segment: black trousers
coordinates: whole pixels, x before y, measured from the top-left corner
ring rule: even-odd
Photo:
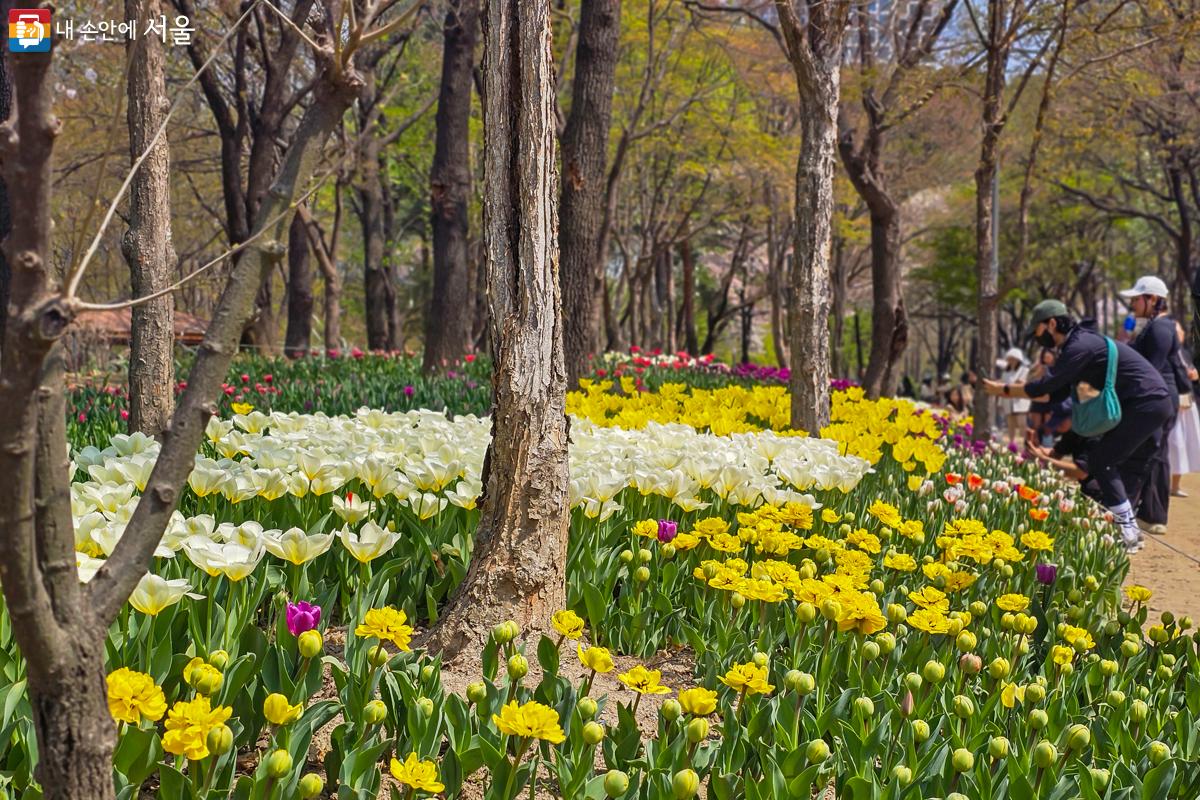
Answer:
[[[1137,518],[1148,524],[1167,524],[1171,482],[1171,471],[1169,457],[1169,436],[1178,415],[1177,405],[1159,433],[1159,445],[1147,466],[1146,474],[1137,508]]]
[[[1122,407],[1122,420],[1116,427],[1092,442],[1087,454],[1087,469],[1090,477],[1096,481],[1103,505],[1110,508],[1119,505],[1127,500],[1136,508],[1152,460],[1158,452],[1167,422],[1176,413],[1175,404],[1169,396],[1140,398]]]

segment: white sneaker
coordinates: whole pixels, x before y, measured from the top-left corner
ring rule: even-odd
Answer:
[[[1124,542],[1124,549],[1126,554],[1130,555],[1138,553],[1144,546],[1142,541],[1139,540],[1134,542]]]

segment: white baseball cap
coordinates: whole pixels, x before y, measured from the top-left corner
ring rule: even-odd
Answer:
[[[1149,295],[1163,298],[1167,298],[1169,294],[1168,289],[1164,281],[1155,276],[1148,275],[1140,277],[1132,288],[1118,293],[1121,297],[1128,300],[1138,296]]]

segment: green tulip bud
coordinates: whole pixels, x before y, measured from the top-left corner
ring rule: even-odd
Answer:
[[[878,596],[883,594],[886,588],[884,582],[880,579],[876,578],[871,581],[869,585],[871,592]]]
[[[1014,576],[1014,571],[1012,566],[1008,564],[1004,564],[1000,569],[1002,577],[1006,579],[1010,579]]]
[[[922,670],[922,675],[925,680],[933,684],[939,684],[945,677],[945,666],[939,662],[934,660],[927,661]]]
[[[1177,661],[1176,656],[1170,653],[1165,653],[1161,655],[1160,660],[1162,664],[1168,667],[1174,667]]]
[[[1129,711],[1130,720],[1135,723],[1142,723],[1146,721],[1149,715],[1149,707],[1142,699],[1136,699],[1130,704]]]
[[[1184,631],[1191,629],[1193,625],[1193,619],[1189,616],[1185,615],[1179,618],[1178,623],[1179,628]]]
[[[1016,628],[1016,619],[1014,614],[1010,612],[1005,612],[1001,617],[1001,628],[1006,631],[1015,630]]]
[[[945,800],[971,800],[967,796],[961,793],[957,792],[952,792],[947,795]]]
[[[1082,607],[1078,606],[1072,606],[1067,610],[1066,615],[1067,619],[1072,623],[1078,623],[1084,617],[1084,611]]]
[[[323,639],[321,633],[315,629],[303,632],[298,638],[297,643],[298,650],[302,657],[309,659],[319,657],[323,651]]]
[[[951,618],[948,621],[947,636],[957,637],[964,627],[964,625],[961,619]]]
[[[920,719],[915,719],[910,722],[914,735],[914,739],[918,744],[922,743],[928,739],[930,735],[930,729],[928,723]]]
[[[906,690],[902,699],[899,705],[899,709],[902,717],[907,718],[913,713],[915,706],[914,698],[912,692]]]
[[[732,592],[730,596],[731,605],[735,610],[740,609],[746,604],[746,600],[744,596],[737,592]]]
[[[310,800],[319,796],[323,790],[325,785],[324,778],[316,773],[307,773],[301,777],[298,786],[298,791],[299,795],[302,800]]]
[[[911,672],[906,674],[904,681],[905,688],[914,693],[920,690],[924,682],[922,676],[914,672]]]
[[[1029,713],[1028,724],[1034,730],[1039,730],[1045,727],[1048,723],[1048,715],[1043,709],[1034,709]]]
[[[487,697],[487,688],[485,682],[480,681],[469,684],[466,695],[469,703],[479,705],[486,701]]]
[[[955,715],[962,719],[970,718],[974,714],[975,710],[974,704],[970,697],[962,695],[956,695],[953,699],[952,704]]]
[[[837,621],[840,617],[842,613],[841,603],[831,597],[824,599],[820,605],[820,610],[822,615],[826,620],[833,621]]]
[[[956,772],[967,772],[974,768],[974,756],[971,751],[964,748],[957,748],[952,755],[952,763],[953,767]]]
[[[1057,748],[1050,742],[1042,739],[1035,747],[1033,751],[1033,759],[1036,766],[1040,769],[1045,769],[1054,764],[1058,757]]]
[[[875,640],[879,647],[880,651],[883,655],[888,655],[893,652],[896,646],[896,637],[890,632],[885,631],[876,636]]]
[[[367,657],[369,665],[375,668],[379,668],[384,666],[390,661],[390,655],[386,648],[381,645],[373,645],[368,650]]]
[[[1045,699],[1046,693],[1045,687],[1039,683],[1033,683],[1026,687],[1025,700],[1032,705],[1040,703]]]
[[[1163,611],[1160,616],[1161,621],[1163,625],[1169,627],[1174,623],[1175,619],[1174,614],[1169,611]]]
[[[985,616],[988,610],[988,606],[981,601],[976,600],[971,603],[968,608],[973,618],[979,619]]]
[[[847,511],[842,514],[844,520],[848,523],[854,522],[856,518],[856,513],[852,511]]]
[[[682,713],[682,708],[679,702],[673,699],[668,699],[661,705],[660,712],[664,719],[670,722],[676,720]]]
[[[887,610],[887,619],[892,624],[899,624],[904,622],[907,617],[907,611],[905,607],[900,604],[893,603],[888,605]]]
[[[770,659],[765,652],[758,651],[752,656],[752,660],[755,665],[759,667],[765,667]]]
[[[703,568],[703,572],[707,581],[717,576],[718,568],[715,563],[709,562]]]
[[[816,609],[811,603],[805,602],[801,602],[797,607],[797,616],[801,623],[806,624],[811,622],[815,619],[816,613]]]
[[[432,699],[425,697],[420,697],[417,702],[417,707],[421,715],[426,719],[432,718],[435,709],[435,705]]]
[[[1072,589],[1067,594],[1068,603],[1075,604],[1081,603],[1083,599],[1083,595],[1081,591],[1077,589]]]
[[[278,780],[286,776],[291,770],[293,766],[293,758],[287,750],[277,749],[267,758],[267,773],[270,778]]]
[[[652,552],[646,548],[640,548],[638,552],[638,558],[640,563],[644,564],[648,564],[651,560],[653,556]]]
[[[374,725],[381,724],[387,717],[387,709],[382,700],[374,699],[365,704],[363,711],[363,718],[367,725]]]
[[[234,743],[234,735],[232,730],[226,725],[223,724],[210,729],[206,737],[206,746],[213,754],[220,755],[230,751]]]
[[[1170,756],[1170,750],[1169,746],[1162,742],[1157,740],[1151,742],[1147,748],[1147,757],[1151,765],[1156,766],[1160,764]]]
[[[874,713],[874,708],[873,701],[868,697],[862,696],[855,699],[854,704],[854,713],[859,716],[865,719],[872,717]]]
[[[990,662],[988,666],[989,675],[996,680],[1001,680],[1006,678],[1010,675],[1011,667],[1010,662],[1006,659],[1001,657],[997,657]]]
[[[1086,725],[1080,724],[1075,724],[1068,728],[1066,739],[1067,749],[1078,752],[1084,750],[1089,746],[1091,738],[1090,730]]]
[[[583,697],[577,702],[576,706],[582,719],[589,720],[593,718],[598,711],[598,705],[596,701],[589,697]]]
[[[784,686],[787,691],[798,691],[799,684],[804,674],[800,670],[792,669],[787,672],[784,677]]]
[[[636,568],[634,575],[635,580],[641,583],[645,583],[649,581],[651,576],[650,570],[644,566]]]
[[[623,549],[619,555],[619,559],[623,564],[627,565],[631,564],[634,558],[634,553],[629,549]]]
[[[515,622],[510,620],[499,624],[493,628],[492,635],[494,640],[500,645],[504,645],[512,641],[518,635],[519,631]]]
[[[1123,706],[1127,697],[1124,692],[1117,690],[1112,690],[1107,694],[1106,701],[1115,708],[1119,708]]]
[[[976,636],[970,631],[964,630],[957,635],[956,642],[956,646],[960,652],[969,652],[975,649],[977,642]]]
[[[1006,737],[1000,736],[990,737],[988,749],[989,755],[992,759],[997,760],[1004,759],[1009,755],[1010,749],[1010,742]]]
[[[1095,592],[1099,587],[1099,581],[1094,575],[1088,574],[1084,580],[1085,588],[1090,592]]]
[[[1093,784],[1093,788],[1099,789],[1103,789],[1107,787],[1110,779],[1110,773],[1107,769],[1091,767],[1089,773]]]
[[[1149,688],[1143,685],[1139,685],[1141,686],[1137,686],[1135,690],[1139,698],[1144,701],[1148,701],[1150,697],[1150,692]]]
[[[867,641],[862,646],[862,658],[866,661],[871,661],[877,658],[880,654],[880,647],[875,641]]]
[[[1173,676],[1171,668],[1161,663],[1155,670],[1155,677],[1162,682],[1167,682],[1171,681]]]
[[[606,731],[604,726],[594,721],[589,721],[584,725],[582,733],[584,741],[589,745],[593,746],[599,744],[605,737]]]
[[[665,560],[669,560],[673,559],[676,553],[676,549],[675,545],[671,543],[666,543],[660,548],[660,552]]]
[[[672,785],[673,795],[676,800],[688,800],[696,795],[699,789],[700,780],[698,775],[693,769],[683,769],[676,772],[672,779]]]
[[[212,652],[207,659],[208,663],[217,669],[223,671],[226,667],[230,658],[228,651],[221,649]]]
[[[1104,635],[1111,638],[1115,636],[1119,633],[1121,628],[1119,623],[1115,620],[1109,620],[1104,627]]]
[[[1105,677],[1112,677],[1117,673],[1118,665],[1116,661],[1105,659],[1100,661],[1100,672]]]
[[[608,771],[605,776],[603,784],[606,794],[611,798],[616,798],[624,796],[627,792],[629,788],[629,779],[625,772],[614,769]]]
[[[830,755],[830,749],[828,744],[822,739],[812,739],[806,747],[806,757],[809,764],[817,764],[825,761]]]
[[[528,661],[521,653],[516,653],[509,658],[507,664],[507,672],[511,680],[519,680],[527,674],[529,668]]]
[[[210,697],[219,692],[223,684],[223,676],[219,671],[213,670],[195,670],[196,677],[194,679],[194,687],[199,694]]]
[[[904,765],[896,765],[892,770],[891,774],[893,779],[902,787],[908,786],[913,781],[913,773],[911,769]]]
[[[428,682],[433,680],[437,673],[437,670],[432,664],[423,666],[420,674],[422,682]]]
[[[689,723],[686,729],[686,736],[689,742],[693,744],[697,744],[705,740],[709,736],[710,725],[707,719],[703,718],[694,718]]]

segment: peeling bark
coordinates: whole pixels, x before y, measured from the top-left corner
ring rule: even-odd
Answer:
[[[492,439],[484,464],[482,512],[467,576],[426,644],[449,659],[476,647],[492,624],[511,618],[529,631],[550,631],[550,616],[565,604],[565,569],[568,525],[566,384],[559,299],[554,95],[548,3],[519,0],[490,0],[484,18],[484,238],[491,334],[494,349]]]

